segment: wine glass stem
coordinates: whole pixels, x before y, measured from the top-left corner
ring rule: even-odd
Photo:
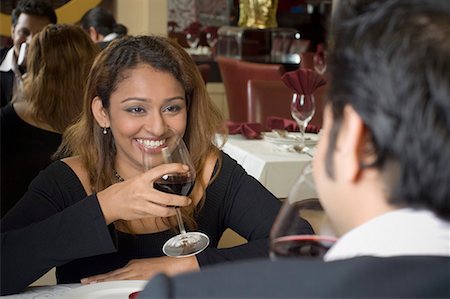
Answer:
[[[177,220],[179,228],[181,234],[186,234],[186,232],[182,218],[180,208],[177,207],[175,208]]]
[[[299,127],[300,133],[300,138],[301,146],[304,147],[305,145],[305,135],[306,125],[302,123],[302,125],[301,123]]]

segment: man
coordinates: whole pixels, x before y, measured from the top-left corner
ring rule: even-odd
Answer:
[[[307,298],[317,297],[398,298],[450,298],[450,288],[450,132],[450,2],[439,0],[340,0],[332,20],[331,55],[329,65],[330,79],[329,102],[325,110],[323,131],[316,153],[313,166],[320,200],[341,237],[325,256],[325,261],[293,259],[239,263],[205,269],[198,273],[186,274],[170,278],[161,274],[149,282],[139,298],[192,297],[284,297]]]
[[[9,49],[1,49],[0,56],[2,60],[0,66],[0,82],[1,86],[0,93],[1,107],[5,106],[12,100],[13,92],[20,84],[24,69],[21,69],[18,63],[19,52],[22,44],[30,42],[33,36],[44,28],[47,24],[51,23],[56,24],[57,18],[54,10],[49,2],[42,0],[21,0],[12,12],[11,36],[13,40],[13,47]]]

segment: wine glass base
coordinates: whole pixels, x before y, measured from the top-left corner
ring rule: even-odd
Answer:
[[[167,256],[178,257],[186,257],[196,255],[202,251],[208,246],[210,241],[208,236],[200,232],[188,232],[186,233],[177,235],[173,237],[166,242],[163,247],[163,251]]]

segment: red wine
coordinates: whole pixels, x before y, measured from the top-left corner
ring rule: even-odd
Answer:
[[[194,180],[192,178],[185,176],[168,176],[165,180],[161,178],[154,182],[154,188],[160,191],[167,193],[179,195],[188,196],[191,192],[193,188],[194,184]]]
[[[332,237],[325,237],[313,235],[292,235],[278,238],[272,241],[271,246],[271,255],[278,257],[321,257],[325,255],[325,254],[334,243],[336,239]]]

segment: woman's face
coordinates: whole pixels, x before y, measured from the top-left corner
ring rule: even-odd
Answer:
[[[128,71],[126,78],[119,83],[116,90],[110,96],[110,108],[108,113],[110,129],[114,137],[117,152],[115,167],[130,176],[142,172],[142,152],[144,148],[148,151],[158,152],[175,137],[170,137],[171,131],[183,136],[185,132],[187,120],[187,106],[184,87],[169,73],[156,70],[148,65],[141,65],[136,68]]]

